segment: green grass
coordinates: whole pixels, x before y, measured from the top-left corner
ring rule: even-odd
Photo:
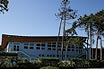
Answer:
[[[48,66],[40,68],[41,69],[60,69],[57,67]]]

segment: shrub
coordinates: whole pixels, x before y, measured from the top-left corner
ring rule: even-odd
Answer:
[[[80,58],[72,58],[71,61],[71,66],[76,67],[84,67],[89,66],[87,65],[85,60]]]
[[[71,66],[70,61],[62,61],[58,63],[58,66],[61,67],[70,67]]]
[[[90,67],[104,67],[104,60],[98,60],[92,59],[88,61],[90,62],[89,63]]]
[[[38,60],[42,65],[43,66],[57,66],[57,64],[59,61],[59,59],[57,58],[39,58]]]
[[[94,59],[89,60],[89,63],[90,67],[97,67],[98,65],[98,61]]]

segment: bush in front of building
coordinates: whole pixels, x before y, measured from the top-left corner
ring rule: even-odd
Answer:
[[[79,58],[72,58],[68,60],[61,61],[58,63],[58,67],[63,68],[70,68],[77,67],[75,68],[80,67],[89,67],[88,63],[89,63],[87,60]]]
[[[91,67],[89,65],[89,61],[85,59],[77,58],[73,58],[69,60],[71,61],[71,67]]]
[[[78,58],[72,58],[71,61],[71,66],[74,67],[83,67],[83,64],[82,59]]]
[[[90,62],[89,63],[90,67],[104,67],[104,60],[98,60],[92,59],[88,61]]]
[[[70,61],[66,60],[68,61],[64,60],[66,61],[61,61],[58,63],[58,67],[71,67],[71,65]]]
[[[98,67],[98,60],[92,59],[90,59],[89,62],[90,67]]]
[[[32,65],[26,58],[25,60],[21,59],[20,61],[19,59],[17,64],[19,68],[26,68],[33,67],[33,63]]]
[[[23,60],[24,59],[20,60],[19,60],[17,64],[18,68],[32,68],[39,69],[41,66],[41,64],[36,62],[33,63],[31,62],[27,59]]]
[[[8,56],[0,56],[0,67],[17,67],[17,63],[16,65],[17,61],[16,63],[16,58]]]
[[[59,58],[40,58],[39,57],[38,62],[40,62],[42,66],[57,66],[58,62],[59,62]]]

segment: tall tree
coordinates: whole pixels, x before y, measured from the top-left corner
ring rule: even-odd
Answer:
[[[0,0],[0,13],[4,13],[4,11],[8,11],[8,5],[9,1],[7,0]]]
[[[92,56],[89,56],[93,58],[93,53],[92,49],[93,39],[94,34],[93,31],[94,31],[93,26],[94,22],[93,24],[94,16],[95,15],[91,14],[88,16],[85,14],[82,18],[82,15],[78,20],[77,26],[81,28],[84,28],[88,38],[87,43],[90,37],[90,50],[92,53],[91,52]],[[88,43],[87,46],[87,51],[86,58],[88,58]]]
[[[76,26],[71,28],[74,28],[74,32],[75,30],[75,28],[80,27],[80,28],[84,28],[86,33],[87,33],[88,39],[90,38],[90,43],[91,56],[93,59],[93,51],[91,49],[92,49],[92,45],[94,42],[94,35],[97,34],[96,38],[97,36],[96,43],[96,54],[95,58],[97,59],[97,53],[98,43],[98,39],[100,39],[100,43],[101,49],[100,47],[101,60],[102,58],[102,41],[101,37],[102,39],[101,35],[102,37],[102,33],[104,37],[104,10],[101,11],[95,14],[91,14],[87,16],[87,15],[82,16],[84,17],[80,16],[80,17],[76,23],[74,24],[77,24],[73,26]],[[88,40],[87,41],[88,43]],[[87,44],[87,46],[88,46],[88,45]]]
[[[100,40],[100,60],[102,60],[102,36],[104,36],[104,10],[102,10],[98,12],[95,14],[96,19],[95,24],[95,28],[97,37],[96,42],[96,46],[95,59],[97,59],[97,55],[98,43],[99,43],[98,40]]]
[[[70,4],[70,1],[69,0],[62,0],[62,2],[61,2],[61,8],[59,9],[59,13],[57,15],[60,18],[62,23],[61,24],[63,24],[63,34],[62,34],[63,36],[62,36],[62,47],[61,47],[61,56],[63,61],[63,49],[65,44],[64,43],[65,41],[64,41],[65,40],[65,37],[66,37],[65,30],[67,28],[65,26],[66,26],[66,20],[74,19],[76,17],[76,11],[74,11],[73,9],[70,8],[69,4]],[[59,32],[61,30],[61,28],[59,28]],[[58,36],[59,36],[59,33]],[[58,43],[57,43],[58,44]],[[57,46],[58,46],[58,45]]]

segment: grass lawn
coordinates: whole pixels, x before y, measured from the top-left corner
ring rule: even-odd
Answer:
[[[57,67],[48,66],[40,68],[41,69],[60,69]]]

